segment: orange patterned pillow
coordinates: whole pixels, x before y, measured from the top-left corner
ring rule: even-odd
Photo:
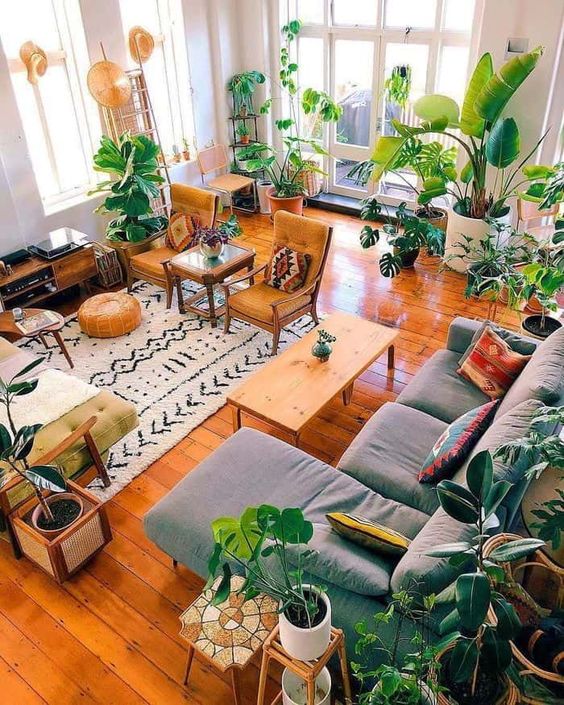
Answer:
[[[509,389],[530,359],[531,355],[523,355],[515,351],[498,335],[494,332],[490,326],[486,326],[483,332],[472,348],[458,371],[458,373],[473,383],[492,399],[497,399],[503,396]]]
[[[170,218],[166,236],[166,244],[177,251],[181,252],[188,248],[192,243],[196,230],[200,227],[201,223],[200,217],[195,214],[187,214],[178,212],[172,214]]]

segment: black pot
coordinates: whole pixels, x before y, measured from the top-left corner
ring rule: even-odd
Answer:
[[[543,324],[542,315],[532,315],[525,318],[522,323],[523,329],[535,337],[544,339],[562,327],[562,323],[558,320],[549,316],[544,316],[544,327]]]
[[[394,253],[400,256],[401,264],[402,269],[409,268],[413,267],[420,253],[420,249],[418,248],[414,250],[406,251],[407,252],[400,251],[396,248],[394,248]]]

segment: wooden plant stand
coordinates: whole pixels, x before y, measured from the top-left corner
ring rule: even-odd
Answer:
[[[29,522],[29,516],[37,504],[37,499],[34,497],[21,504],[10,516],[14,536],[26,557],[54,578],[57,582],[62,583],[76,572],[111,540],[112,535],[104,504],[92,494],[72,481],[67,481],[69,490],[79,496],[84,504],[84,514],[55,538],[50,538],[35,530]]]
[[[307,705],[315,705],[315,681],[332,656],[338,651],[345,699],[347,705],[352,705],[352,695],[345,649],[345,638],[342,630],[332,627],[330,643],[325,652],[319,659],[309,662],[300,661],[288,655],[282,646],[279,637],[279,628],[277,625],[264,643],[257,700],[257,705],[264,705],[266,684],[271,660],[276,661],[291,671],[307,683]],[[271,704],[276,705],[282,702],[282,692],[280,692]]]

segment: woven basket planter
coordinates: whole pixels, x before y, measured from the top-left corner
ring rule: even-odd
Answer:
[[[520,583],[535,600],[544,607],[562,609],[564,605],[564,570],[551,561],[541,550],[517,562],[502,564],[507,575]],[[554,672],[544,670],[530,660],[527,655],[522,652],[517,645],[511,642],[512,652],[522,675],[532,675],[543,681],[564,686],[564,677]],[[523,538],[514,534],[500,534],[489,539],[484,546],[484,556],[488,557],[494,549],[510,541]],[[490,609],[488,617],[493,624],[497,622],[494,612]],[[535,705],[538,701],[525,698],[521,701]]]
[[[11,514],[10,519],[14,534],[23,554],[57,581],[61,583],[75,573],[110,541],[112,537],[110,526],[104,505],[94,495],[69,480],[68,489],[82,499],[84,506],[84,512],[79,518],[54,538],[48,537],[37,531],[30,523],[30,515],[38,503],[35,497],[23,503]]]
[[[506,690],[495,703],[490,703],[487,705],[518,705],[520,702],[520,698],[519,691],[511,680],[504,674],[501,677],[507,686]],[[437,705],[458,705],[457,701],[452,698],[447,694],[443,693],[437,693]],[[453,646],[449,646],[445,650],[438,654],[437,659],[440,660],[444,654],[453,649]]]

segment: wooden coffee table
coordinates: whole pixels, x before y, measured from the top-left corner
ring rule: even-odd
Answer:
[[[189,311],[210,320],[212,328],[217,326],[217,318],[225,312],[224,303],[217,306],[214,297],[214,286],[243,269],[252,270],[254,266],[255,250],[236,244],[230,242],[225,245],[223,253],[219,257],[211,259],[203,256],[198,245],[172,258],[168,264],[169,272],[177,291],[179,311],[183,313]],[[185,299],[182,289],[182,281],[188,279],[203,285],[204,289]]]
[[[39,337],[46,348],[48,348],[45,336],[51,334],[54,338],[57,344],[67,361],[72,369],[74,365],[60,332],[65,324],[65,318],[57,312],[51,311],[48,312],[58,319],[56,323],[41,328],[30,333],[23,333],[17,326],[11,311],[0,312],[0,333],[5,333],[20,338],[32,338]],[[27,318],[45,311],[45,309],[33,308],[26,308],[23,315]]]
[[[327,362],[321,362],[311,354],[311,349],[318,337],[315,329],[256,372],[250,378],[228,395],[227,404],[231,406],[234,430],[240,429],[242,411],[264,421],[288,434],[293,444],[298,446],[301,430],[336,396],[341,394],[345,404],[350,403],[354,382],[374,361],[387,351],[388,355],[388,369],[394,369],[394,342],[399,334],[399,330],[359,318],[351,314],[337,313],[328,317],[319,326],[337,337],[337,342],[333,344],[333,352]]]

